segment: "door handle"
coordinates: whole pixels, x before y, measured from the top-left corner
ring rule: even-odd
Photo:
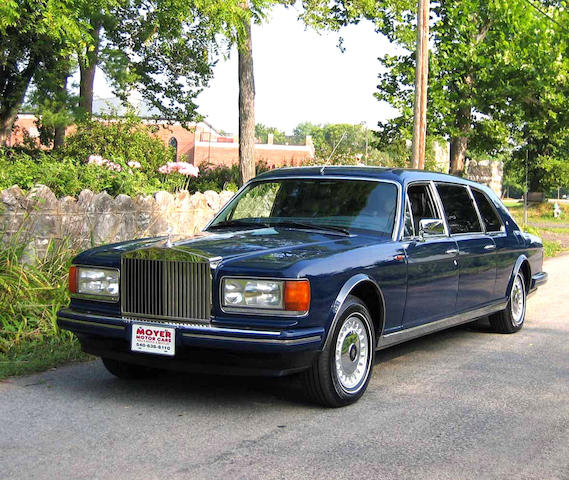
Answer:
[[[495,244],[492,244],[484,246],[484,249],[487,250],[492,250],[496,249],[496,245]]]
[[[453,248],[446,250],[446,252],[445,253],[449,255],[454,255],[460,252],[458,251],[460,250]]]

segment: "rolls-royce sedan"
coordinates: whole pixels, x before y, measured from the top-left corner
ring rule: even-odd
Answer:
[[[371,378],[375,351],[427,334],[488,316],[493,329],[504,334],[518,332],[524,324],[527,296],[548,279],[543,269],[542,240],[521,230],[497,196],[486,186],[444,174],[398,169],[326,166],[278,169],[262,174],[245,185],[198,235],[190,238],[147,238],[93,248],[76,256],[69,271],[70,306],[58,312],[58,325],[75,333],[84,351],[101,357],[106,369],[120,378],[138,378],[155,374],[164,369],[230,374],[279,375],[300,373],[314,402],[338,408],[361,398]]]

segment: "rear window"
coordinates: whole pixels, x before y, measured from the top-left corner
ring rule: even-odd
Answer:
[[[482,232],[482,228],[478,216],[470,195],[464,186],[445,184],[437,184],[437,189],[444,208],[449,228],[451,234],[473,233]]]

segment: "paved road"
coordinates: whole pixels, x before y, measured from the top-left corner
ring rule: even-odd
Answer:
[[[515,335],[496,335],[482,327],[458,328],[381,352],[367,393],[357,405],[337,410],[321,409],[305,403],[296,381],[219,378],[171,378],[139,383],[124,383],[108,375],[99,362],[68,366],[57,370],[0,383],[0,479],[107,479],[306,478],[345,479],[370,478],[471,479],[475,478],[534,479],[569,479],[569,281],[569,255],[546,263],[551,281],[530,299],[527,322],[523,331]]]

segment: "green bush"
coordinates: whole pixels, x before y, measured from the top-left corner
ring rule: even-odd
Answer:
[[[45,370],[70,361],[85,360],[90,357],[81,352],[78,342],[70,332],[62,331],[56,326],[56,312],[70,301],[67,288],[67,274],[71,259],[75,253],[68,245],[51,243],[44,255],[32,258],[18,235],[8,238],[0,232],[0,312],[0,380],[9,376]]]
[[[86,162],[90,155],[98,155],[125,166],[128,161],[138,161],[149,175],[156,174],[159,167],[169,161],[174,161],[174,151],[165,145],[161,139],[152,135],[157,132],[158,127],[143,124],[139,118],[132,114],[128,114],[124,117],[110,115],[97,119],[87,119],[78,123],[75,131],[65,138],[65,146],[56,153],[60,159],[69,158],[79,162]]]
[[[1,247],[0,251],[0,352],[6,352],[23,341],[41,340],[44,336],[71,338],[69,334],[61,333],[56,324],[56,314],[58,309],[68,303],[69,299],[65,280],[73,253],[69,247],[62,244],[50,243],[45,254],[34,258],[30,261],[25,242],[21,242],[18,234],[6,239],[3,233],[0,238]]]

